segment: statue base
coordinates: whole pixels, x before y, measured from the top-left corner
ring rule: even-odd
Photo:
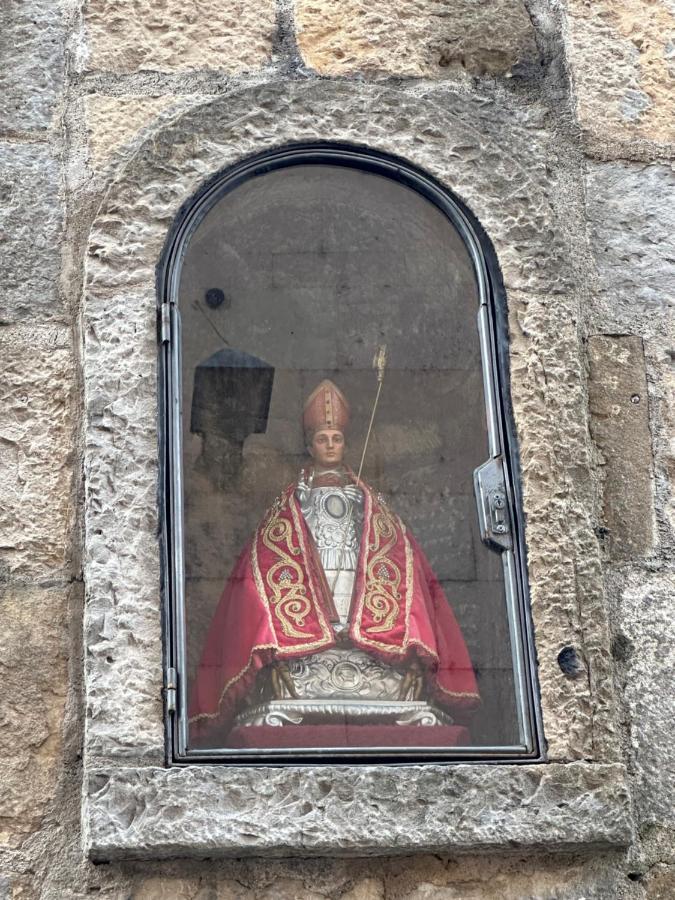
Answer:
[[[222,745],[232,750],[270,750],[336,749],[353,748],[356,753],[361,748],[393,749],[471,747],[471,739],[468,727],[456,725],[422,728],[418,726],[392,725],[345,725],[329,724],[325,725],[287,725],[281,728],[274,726],[245,726],[233,728],[224,740]]]
[[[402,701],[380,700],[356,701],[352,699],[337,699],[329,700],[323,699],[289,699],[268,701],[245,709],[236,717],[235,727],[268,726],[275,727],[330,724],[345,725],[438,726],[452,726],[454,721],[447,713],[422,701]]]

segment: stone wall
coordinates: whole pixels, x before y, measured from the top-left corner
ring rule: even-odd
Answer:
[[[675,418],[672,312],[675,272],[669,241],[673,232],[673,11],[668,0],[403,0],[395,4],[309,0],[186,0],[161,4],[115,0],[8,0],[0,12],[0,198],[2,389],[0,393],[0,557],[3,693],[0,727],[4,764],[0,866],[0,896],[11,898],[303,898],[606,898],[665,898],[675,894],[673,710],[674,460],[671,436]],[[527,287],[537,268],[524,246],[503,261],[521,280],[510,288],[514,381],[526,387],[514,397],[519,427],[529,427],[541,449],[522,465],[542,489],[531,515],[529,539],[556,528],[563,550],[573,547],[578,520],[564,504],[546,506],[548,475],[568,453],[547,413],[547,381],[568,382],[570,416],[580,399],[589,406],[593,478],[574,489],[595,499],[597,546],[578,567],[580,617],[608,609],[614,672],[592,666],[589,678],[601,680],[596,696],[614,695],[620,710],[622,754],[630,772],[636,839],[628,851],[548,856],[535,849],[510,856],[427,856],[371,860],[271,860],[90,864],[81,850],[83,456],[82,301],[85,250],[92,222],[114,176],[171,122],[195,106],[271,85],[277,91],[326,82],[403,88],[409,95],[430,96],[442,112],[461,97],[498,131],[502,153],[521,145],[520,122],[528,119],[528,138],[556,171],[554,235],[565,253],[565,272],[544,303]],[[563,327],[578,333],[587,350],[582,359],[570,360],[540,338],[558,319],[557,297],[574,294]],[[497,179],[500,158],[477,127],[475,142],[457,153],[493,153]],[[90,344],[113,337],[94,323]],[[246,147],[246,111],[240,111],[242,153]],[[586,422],[576,423],[580,447],[586,438]],[[554,673],[543,669],[543,685],[554,685]]]

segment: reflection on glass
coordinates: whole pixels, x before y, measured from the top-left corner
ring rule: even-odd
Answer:
[[[183,451],[186,635],[190,749],[496,746],[518,743],[514,682],[501,557],[480,540],[471,475],[488,455],[480,346],[476,322],[478,295],[473,264],[461,237],[443,213],[415,191],[380,175],[331,165],[302,165],[270,172],[237,186],[208,212],[187,245],[181,271]],[[374,425],[368,432],[378,382],[371,356],[378,345],[387,344],[387,366]],[[359,479],[361,456],[369,434],[368,450]]]

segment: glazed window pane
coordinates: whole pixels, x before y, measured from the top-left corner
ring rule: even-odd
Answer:
[[[186,637],[190,749],[493,746],[517,744],[519,737],[502,559],[480,541],[472,472],[489,457],[477,315],[479,302],[474,266],[463,240],[443,212],[415,191],[381,175],[336,165],[304,165],[273,171],[240,184],[209,211],[189,242],[180,278]],[[372,356],[386,344],[386,367],[360,481],[357,476],[378,386]]]

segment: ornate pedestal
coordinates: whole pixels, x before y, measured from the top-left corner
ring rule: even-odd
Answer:
[[[235,726],[335,725],[353,725],[448,726],[453,724],[451,717],[444,711],[432,705],[421,696],[421,680],[412,669],[398,669],[383,663],[360,650],[340,647],[291,661],[263,673],[256,697],[236,717]]]

